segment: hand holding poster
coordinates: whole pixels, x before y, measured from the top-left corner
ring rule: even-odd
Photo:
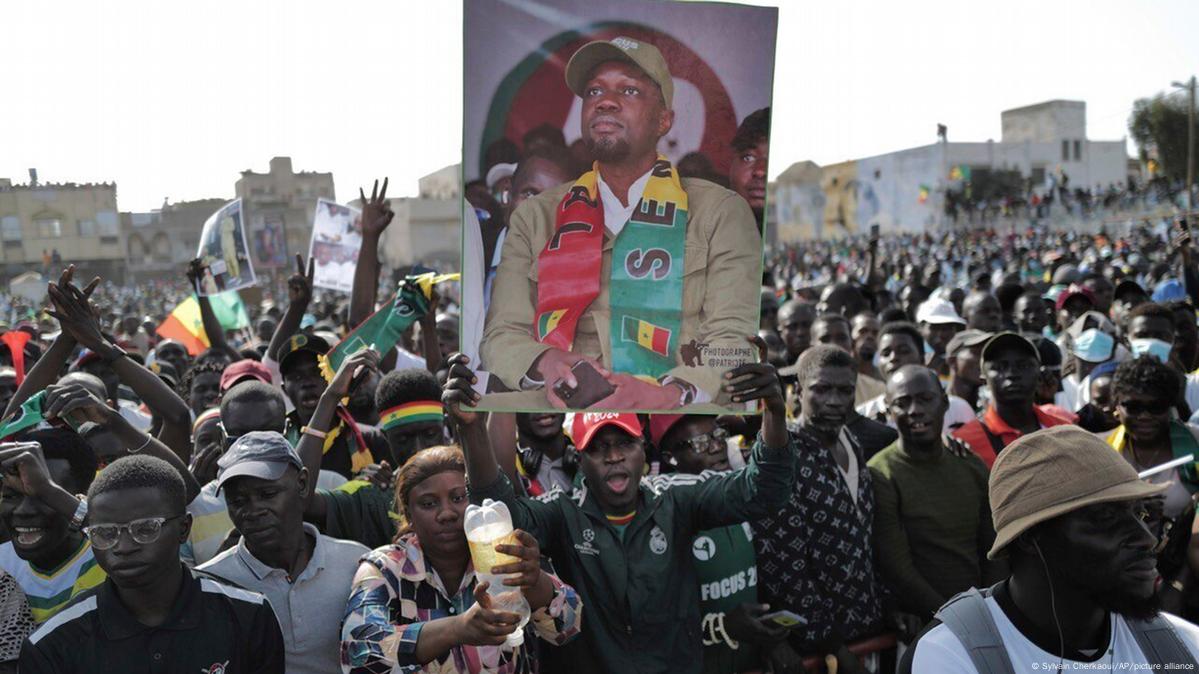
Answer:
[[[312,237],[308,256],[315,260],[314,286],[346,292],[352,291],[357,260],[362,243],[360,211],[325,199],[318,199],[314,216]]]
[[[209,217],[202,229],[197,256],[203,262],[204,274],[199,286],[199,292],[206,296],[255,285],[257,281],[246,243],[244,214],[240,198],[227,204]]]

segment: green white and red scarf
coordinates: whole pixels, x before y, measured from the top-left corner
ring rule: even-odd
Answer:
[[[688,201],[676,169],[660,154],[651,171],[643,196],[614,242],[609,286],[612,371],[657,378],[674,367],[680,339],[686,225]],[[538,291],[535,330],[538,341],[563,350],[570,350],[580,317],[600,293],[603,245],[604,213],[598,190],[598,166],[594,166],[573,184],[557,209],[555,231],[538,258]]]

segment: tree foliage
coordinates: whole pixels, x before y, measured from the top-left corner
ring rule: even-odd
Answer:
[[[1129,122],[1129,131],[1139,149],[1140,158],[1144,161],[1155,154],[1162,172],[1171,179],[1185,178],[1187,166],[1187,112],[1188,98],[1184,95],[1159,95],[1152,98],[1144,98],[1135,100]]]

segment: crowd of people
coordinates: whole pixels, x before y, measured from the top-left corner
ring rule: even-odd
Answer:
[[[1191,538],[1198,489],[1199,334],[1194,308],[1199,290],[1185,226],[1164,237],[1149,222],[1125,232],[1085,236],[1037,229],[817,242],[773,251],[764,271],[759,346],[763,361],[728,373],[732,399],[761,401],[761,416],[478,413],[469,359],[455,352],[454,301],[434,306],[392,350],[360,350],[328,378],[320,359],[377,305],[378,269],[366,263],[349,305],[314,308],[311,269],[298,260],[281,313],[269,303],[253,307],[257,334],[235,347],[201,298],[212,347],[197,355],[132,319],[173,296],[80,284],[70,267],[48,287],[47,307],[3,340],[5,430],[36,414],[1,446],[1,656],[24,672],[119,671],[168,657],[178,671],[562,671],[818,671],[835,660],[840,671],[971,671],[974,650],[945,625],[973,587],[1019,672],[1032,662],[1137,659],[1143,633],[1136,622],[1156,616],[1194,658],[1199,632],[1186,621],[1199,615],[1199,538]],[[485,499],[508,503],[519,533],[510,570],[532,609],[523,646],[501,646],[521,617],[493,608],[471,565],[463,524],[465,505]],[[391,214],[380,198],[367,203],[365,236],[379,236]]]
[[[64,268],[40,305],[7,298],[9,322],[0,338],[0,672],[49,673],[142,671],[381,674],[387,672],[1002,672],[1125,667],[1193,669],[1199,659],[1199,554],[1195,515],[1199,482],[1199,278],[1186,217],[1088,234],[1039,226],[866,237],[791,244],[765,252],[757,333],[742,336],[759,358],[717,374],[713,393],[758,412],[746,415],[646,414],[586,408],[572,412],[481,412],[476,363],[459,349],[459,295],[452,285],[426,289],[419,304],[401,304],[412,326],[391,341],[362,340],[354,331],[399,300],[381,292],[377,242],[392,220],[385,184],[362,198],[362,248],[349,298],[316,298],[312,263],[297,256],[294,274],[251,311],[254,330],[227,332],[207,297],[197,296],[208,348],[195,352],[154,332],[161,315],[199,284],[201,264],[182,270],[189,283],[120,289]],[[484,261],[492,260],[514,208],[573,177],[571,150],[525,138],[527,152],[466,194],[478,210]],[[687,182],[688,189],[720,196],[762,223],[769,110],[749,114],[732,142],[736,157],[724,188]],[[623,62],[588,88],[613,115],[622,104],[664,113],[657,99],[621,104],[659,86]],[[516,530],[492,551],[467,537],[470,504],[507,509]],[[494,552],[500,561],[485,571],[474,564]]]

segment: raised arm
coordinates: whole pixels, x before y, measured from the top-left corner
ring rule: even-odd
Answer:
[[[681,489],[685,490],[680,498],[681,505],[690,507],[693,517],[693,526],[697,531],[752,520],[775,512],[786,504],[790,497],[794,481],[794,447],[785,424],[785,406],[781,385],[775,368],[767,363],[750,363],[725,373],[723,389],[734,403],[759,400],[764,402],[762,429],[753,447],[749,464],[744,468]],[[766,344],[756,336],[748,339],[757,346],[764,361]]]
[[[550,556],[554,555],[555,545],[564,545],[563,518],[561,507],[554,499],[523,498],[518,495],[513,483],[499,468],[491,448],[484,414],[464,409],[478,403],[480,396],[472,388],[475,376],[469,367],[469,357],[457,352],[449,358],[450,369],[441,400],[455,427],[465,458],[469,496],[472,502],[477,504],[488,498],[505,503],[512,514],[514,527],[532,533],[543,550],[550,550]]]
[[[7,418],[32,396],[57,381],[62,366],[67,362],[76,345],[76,339],[64,328],[48,349],[26,374],[24,380],[4,411],[3,418]],[[74,265],[70,265],[62,273],[57,287],[66,287],[71,285],[75,269]],[[101,280],[96,276],[82,291],[88,299]],[[55,283],[49,283],[48,287],[55,287]]]
[[[47,419],[63,419],[74,427],[90,421],[105,428],[121,441],[128,453],[140,453],[156,457],[169,463],[182,476],[186,489],[186,498],[189,503],[199,494],[200,486],[190,472],[184,459],[161,442],[132,426],[118,411],[111,408],[78,382],[64,385],[55,385],[48,387],[44,414]]]
[[[302,255],[296,254],[296,272],[287,280],[289,305],[278,325],[268,347],[267,356],[273,360],[278,360],[278,354],[283,345],[298,331],[304,314],[312,298],[313,291],[314,259],[309,258],[306,273]]]
[[[191,452],[190,433],[190,411],[182,398],[154,373],[127,357],[123,351],[108,341],[101,331],[98,314],[81,291],[71,284],[61,286],[50,285],[49,294],[55,309],[52,315],[58,319],[64,333],[70,333],[77,343],[94,352],[113,369],[123,383],[127,384],[163,423],[159,438],[179,454],[185,464]]]
[[[355,375],[361,368],[378,369],[379,353],[372,349],[363,349],[343,361],[332,381],[324,391],[311,418],[301,434],[296,450],[308,472],[310,481],[314,483],[319,474],[324,452],[325,437],[334,424],[337,407],[350,390]],[[310,489],[304,507],[304,518],[323,528],[327,510],[326,497],[316,489]]]
[[[230,358],[230,362],[236,362],[243,359],[240,353],[229,345],[225,337],[224,329],[215,315],[208,297],[200,292],[200,282],[203,272],[203,264],[201,258],[195,258],[189,264],[187,276],[195,293],[199,307],[204,330],[209,342],[210,349],[226,354]]]
[[[379,278],[378,244],[382,234],[395,216],[386,199],[388,180],[385,176],[381,191],[378,181],[375,181],[370,199],[368,200],[360,187],[360,200],[363,206],[360,218],[362,233],[362,242],[356,265],[348,319],[349,324],[348,328],[352,330],[368,318],[375,311]]]

